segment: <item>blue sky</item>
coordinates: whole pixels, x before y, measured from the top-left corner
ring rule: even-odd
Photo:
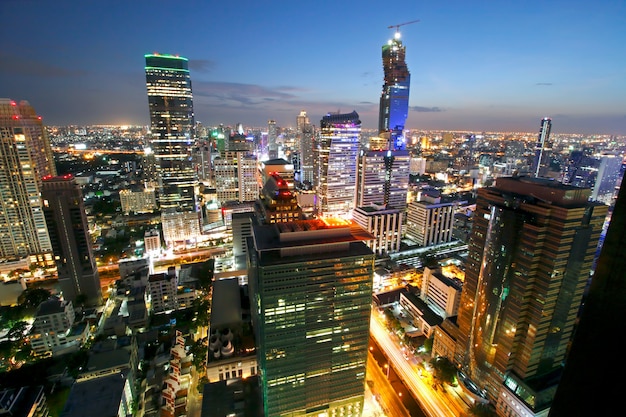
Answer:
[[[272,118],[281,126],[293,126],[299,110],[306,110],[313,124],[329,111],[358,111],[365,128],[376,128],[382,79],[381,47],[396,31],[387,27],[418,19],[418,23],[400,27],[411,74],[410,110],[407,128],[422,129],[536,131],[543,116],[552,117],[554,133],[591,133],[626,134],[626,2],[622,0],[572,1],[393,1],[282,1],[222,1],[104,0],[96,1],[0,0],[0,97],[29,100],[47,124],[149,124],[144,68],[144,54],[154,52],[177,54],[189,58],[196,119],[206,124],[262,126]]]

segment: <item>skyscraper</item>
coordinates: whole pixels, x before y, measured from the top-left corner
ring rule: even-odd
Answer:
[[[580,318],[557,390],[549,413],[549,417],[567,417],[577,415],[613,415],[623,401],[623,389],[621,384],[601,383],[607,379],[607,366],[592,366],[589,362],[589,358],[606,358],[610,361],[609,370],[621,375],[625,367],[622,359],[623,351],[622,335],[626,333],[626,322],[620,318],[626,317],[626,281],[623,276],[626,269],[626,243],[624,231],[626,227],[626,187],[621,187],[614,208],[611,219]]]
[[[258,362],[266,416],[336,416],[359,417],[363,409],[365,374],[368,351],[369,322],[374,261],[374,254],[363,242],[373,237],[357,225],[346,220],[326,219],[254,226],[249,252],[249,275],[253,325],[256,337]]]
[[[408,151],[362,151],[358,157],[355,199],[355,207],[367,206],[372,204],[385,205],[404,211],[407,206],[407,197],[409,178],[409,169],[410,157]]]
[[[278,149],[277,138],[278,134],[277,130],[276,121],[274,120],[268,120],[268,154],[270,159],[274,159],[278,157]]]
[[[317,190],[319,198],[319,213],[325,215],[344,215],[350,212],[354,207],[354,190],[356,179],[356,166],[357,156],[360,144],[361,123],[357,111],[347,114],[328,114],[321,119],[320,126],[320,141],[318,149],[319,167]]]
[[[86,297],[85,301],[89,305],[99,305],[102,301],[102,295],[99,275],[92,249],[87,219],[84,206],[82,192],[72,175],[68,174],[63,176],[54,177],[50,176],[44,177],[42,190],[43,210],[48,228],[57,269],[59,282],[65,299],[75,303],[79,295]]]
[[[299,138],[300,168],[298,177],[298,181],[302,182],[306,182],[309,186],[313,185],[314,180],[315,158],[315,149],[316,145],[315,138],[315,131],[314,126],[310,123],[305,111],[301,111],[300,115],[297,118],[297,126]]]
[[[194,189],[197,179],[192,156],[192,151],[195,143],[193,103],[191,83],[187,58],[164,54],[146,54],[145,58],[146,64],[145,68],[151,127],[151,148],[156,160],[159,184],[159,204],[162,211],[195,211],[195,200]]]
[[[49,259],[52,249],[42,209],[42,202],[40,197],[42,177],[48,175],[56,175],[56,170],[49,141],[41,119],[26,100],[19,103],[9,99],[0,99],[0,202],[0,258],[21,258],[31,255],[48,254]]]
[[[535,158],[531,172],[534,177],[542,177],[546,175],[548,170],[551,146],[549,139],[551,128],[551,118],[546,117],[541,120],[541,124],[537,142],[535,148]]]
[[[499,177],[493,187],[479,188],[466,268],[466,274],[457,321],[460,332],[458,351],[467,373],[496,405],[500,415],[509,415],[507,409],[525,409],[532,415],[549,407],[559,373],[569,345],[607,210],[605,205],[588,201],[591,190],[563,185],[557,182],[526,177]]]
[[[405,61],[406,48],[400,39],[400,33],[396,32],[394,39],[388,41],[388,43],[382,47],[382,56],[384,76],[384,82],[380,99],[379,118],[379,134],[384,135],[389,135],[389,149],[405,149],[406,145],[403,134],[408,113],[410,81],[410,74]]]

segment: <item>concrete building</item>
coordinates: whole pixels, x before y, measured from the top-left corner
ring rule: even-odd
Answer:
[[[157,209],[156,195],[154,188],[147,188],[139,191],[134,191],[126,189],[119,192],[122,211],[126,214],[133,212],[136,213],[147,213],[152,212]]]
[[[404,216],[404,212],[398,209],[392,208],[385,208],[385,206],[373,206],[357,207],[353,212],[352,217],[354,221],[367,231],[373,235],[376,239],[367,242],[368,247],[377,255],[386,254],[399,251],[402,235],[402,231]]]
[[[168,311],[177,309],[177,302],[176,297],[177,295],[178,279],[174,269],[172,272],[171,267],[169,273],[163,273],[151,274],[148,279],[148,293],[150,308],[154,313],[162,313]]]
[[[457,315],[459,306],[462,287],[462,281],[456,278],[450,278],[445,276],[440,269],[432,269],[425,266],[422,281],[420,298],[426,302],[433,310],[443,318],[446,318]]]
[[[49,411],[43,386],[28,387],[12,388],[0,390],[0,416],[5,417],[49,417]]]
[[[183,211],[181,212],[163,212],[161,215],[161,221],[164,240],[167,245],[183,244],[188,241],[194,241],[201,235],[200,220],[199,213],[194,211]]]
[[[454,221],[454,205],[451,203],[440,203],[438,199],[434,200],[417,201],[410,203],[407,210],[407,216],[406,237],[412,240],[419,246],[430,246],[451,241]]]
[[[31,346],[35,354],[45,356],[53,356],[78,350],[86,340],[89,333],[89,329],[86,323],[75,323],[75,314],[73,306],[70,301],[65,301],[56,297],[53,297],[39,305],[35,317],[29,338]]]

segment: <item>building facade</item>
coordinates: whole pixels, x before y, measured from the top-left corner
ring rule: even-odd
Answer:
[[[494,187],[479,188],[458,318],[460,335],[458,352],[462,352],[464,370],[493,403],[506,400],[504,386],[520,388],[512,391],[533,413],[547,408],[555,388],[549,381],[555,372],[560,372],[571,339],[608,206],[589,202],[590,189],[565,186],[557,182],[526,177],[497,178]]]
[[[396,31],[396,36],[382,47],[382,56],[384,79],[380,101],[379,114],[379,134],[388,136],[390,145],[388,149],[405,149],[406,145],[403,133],[408,114],[409,102],[410,78],[410,73],[405,61],[406,52],[406,48],[400,39],[400,33]]]
[[[540,130],[535,148],[535,157],[533,162],[532,171],[531,171],[534,177],[545,177],[548,171],[550,158],[551,148],[552,146],[549,140],[551,129],[551,118],[546,117],[541,120]]]
[[[40,197],[42,177],[49,175],[57,175],[49,141],[41,120],[27,101],[16,102],[9,99],[0,99],[0,199],[3,203],[0,207],[0,258],[9,259],[23,258],[32,255],[42,255],[51,261],[51,244],[42,208],[42,201]]]
[[[369,206],[373,204],[386,205],[404,211],[407,206],[407,198],[409,178],[409,165],[410,159],[408,151],[361,151],[358,159],[355,198],[355,207]]]
[[[154,188],[147,188],[139,191],[133,191],[126,189],[119,192],[122,211],[127,215],[131,212],[138,213],[147,213],[152,212],[157,209],[156,197]]]
[[[59,283],[65,299],[75,302],[84,297],[87,305],[100,305],[102,301],[102,295],[100,279],[98,270],[93,252],[88,223],[84,205],[82,191],[72,175],[68,174],[63,176],[43,177],[42,190],[43,210],[47,224],[58,274]]]
[[[442,243],[449,242],[453,239],[454,211],[454,205],[451,203],[440,203],[438,199],[430,201],[418,201],[410,203],[407,210],[407,220],[406,237],[414,241],[420,246],[430,246]]]
[[[354,207],[354,189],[356,182],[356,166],[357,156],[360,144],[361,124],[358,113],[354,112],[347,114],[329,114],[323,117],[320,123],[320,141],[318,149],[319,167],[317,190],[319,199],[318,214],[333,216],[338,215],[347,215]]]
[[[372,237],[357,225],[341,219],[325,219],[253,227],[253,247],[249,254],[250,267],[249,272],[253,326],[255,330],[261,387],[266,416],[310,416],[327,415],[360,416],[363,409],[365,374],[368,346],[374,255],[364,242]]]
[[[217,196],[217,200],[222,204],[229,201],[236,201],[240,202],[253,201],[257,200],[259,195],[259,185],[257,175],[257,162],[255,157],[246,151],[225,151],[222,156],[214,159],[214,167]]]
[[[402,235],[402,231],[404,216],[404,212],[400,210],[392,208],[388,209],[383,206],[366,206],[362,207],[357,207],[353,212],[352,217],[354,221],[367,231],[373,235],[375,239],[366,243],[374,253],[380,255],[399,251]]]
[[[191,82],[187,58],[164,54],[146,54],[145,59],[146,82],[150,114],[151,132],[150,146],[154,156],[158,175],[159,191],[159,206],[162,211],[171,210],[194,211],[196,206],[194,190],[197,180],[192,154],[195,143],[193,102]]]

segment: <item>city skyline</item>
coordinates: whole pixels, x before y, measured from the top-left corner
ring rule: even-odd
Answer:
[[[624,2],[609,0],[596,4],[560,1],[517,4],[451,2],[441,5],[399,1],[382,17],[381,3],[367,0],[338,11],[334,3],[320,2],[259,4],[246,1],[234,6],[193,1],[183,8],[168,8],[167,21],[162,11],[166,2],[99,2],[94,4],[67,0],[55,2],[8,0],[0,4],[0,31],[3,41],[0,56],[0,96],[29,102],[40,112],[46,125],[89,124],[149,124],[144,85],[143,56],[155,52],[188,56],[193,87],[195,119],[204,124],[263,126],[272,118],[281,127],[294,126],[297,114],[304,109],[314,122],[330,111],[358,112],[366,129],[377,127],[378,105],[383,79],[380,49],[395,34],[395,25],[416,20],[420,22],[399,27],[413,81],[406,128],[424,130],[535,131],[538,118],[552,117],[554,133],[626,134],[624,107],[626,57],[618,52],[626,33],[620,18],[626,13]],[[29,16],[29,20],[15,19],[15,14]]]

